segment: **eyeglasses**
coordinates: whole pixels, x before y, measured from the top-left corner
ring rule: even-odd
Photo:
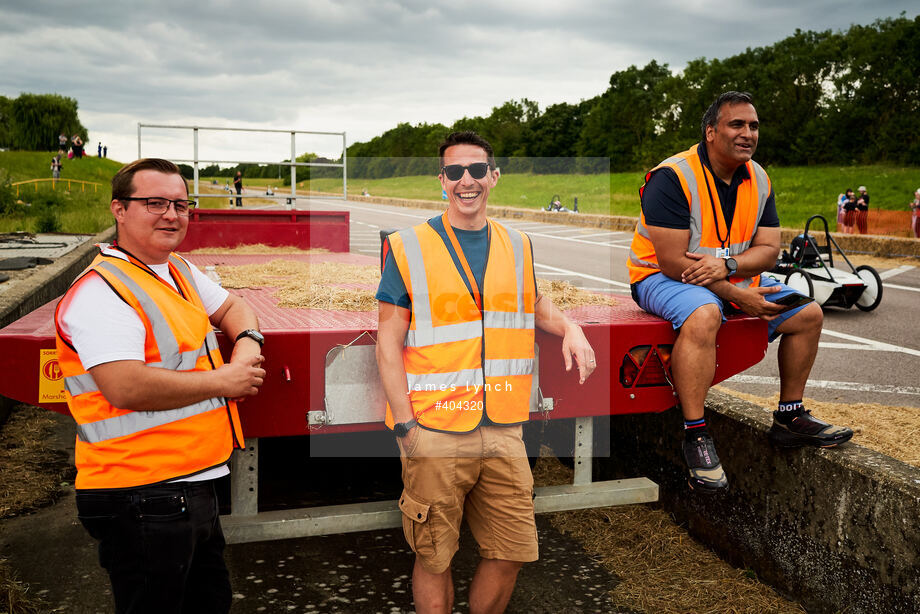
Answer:
[[[189,200],[174,200],[158,197],[126,197],[115,199],[122,201],[143,201],[148,212],[155,215],[164,215],[168,210],[171,203],[177,215],[184,217],[189,216],[192,210],[196,208],[198,202]]]
[[[490,164],[481,162],[471,164],[467,166],[456,164],[443,166],[442,171],[450,181],[459,181],[463,176],[465,171],[469,171],[470,176],[476,180],[484,178],[490,169]]]

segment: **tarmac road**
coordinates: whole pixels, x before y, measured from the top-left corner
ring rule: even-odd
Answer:
[[[879,269],[884,287],[882,303],[874,312],[863,312],[857,309],[825,308],[825,321],[817,359],[805,395],[821,401],[849,403],[868,402],[897,406],[920,408],[920,326],[915,322],[920,296],[920,263],[915,267],[894,265],[891,269]],[[532,240],[538,277],[564,280],[587,289],[599,289],[629,295],[628,278],[625,264],[632,233],[518,220],[501,220],[507,225],[527,232]],[[351,213],[351,252],[379,256],[379,229],[408,227],[438,214],[440,210],[423,210],[361,202],[312,199],[307,206],[298,200],[299,208],[334,210],[345,209]],[[725,383],[729,388],[762,396],[770,396],[779,390],[776,354],[778,343],[772,343],[764,361]]]

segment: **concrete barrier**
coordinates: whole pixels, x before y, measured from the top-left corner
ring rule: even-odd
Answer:
[[[528,209],[513,207],[489,206],[486,213],[492,217],[552,223],[610,230],[633,232],[637,221],[636,217],[562,212],[551,212],[539,209]],[[830,233],[845,252],[868,254],[885,257],[914,257],[920,259],[920,239],[879,235],[848,235],[840,233]],[[373,203],[405,207],[434,209],[439,210],[445,208],[445,201],[440,201],[349,195],[349,201]],[[782,245],[787,248],[793,238],[802,233],[803,229],[782,228]],[[816,232],[818,227],[813,224],[812,229],[823,243],[823,226],[821,235]],[[335,194],[315,192],[309,193],[318,196],[329,196]]]
[[[56,259],[53,263],[41,266],[28,279],[29,283],[11,289],[0,297],[0,328],[4,327],[58,296],[62,295],[76,277],[92,260],[98,252],[95,244],[101,242],[111,242],[115,236],[115,227],[113,226],[94,236],[71,251]]]
[[[771,411],[712,390],[707,400],[707,416],[721,461],[731,483],[725,495],[706,496],[689,492],[681,451],[682,419],[676,409],[660,414],[613,417],[610,430],[612,457],[596,460],[594,480],[604,480],[643,474],[660,485],[660,502],[694,535],[734,565],[753,570],[758,577],[804,605],[809,612],[826,612],[906,614],[920,611],[920,469],[852,443],[833,449],[780,450],[770,446],[766,434],[772,419]]]

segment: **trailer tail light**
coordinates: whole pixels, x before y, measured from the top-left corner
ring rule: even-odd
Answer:
[[[637,387],[670,386],[670,360],[672,345],[646,345],[633,347],[623,357],[620,370],[620,382],[625,388]]]

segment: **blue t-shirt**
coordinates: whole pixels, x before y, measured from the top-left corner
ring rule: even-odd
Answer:
[[[472,231],[453,228],[481,293],[483,287],[484,277],[489,248],[488,225],[479,230]],[[387,239],[386,256],[376,297],[380,301],[411,309],[411,301]],[[463,271],[462,265],[445,230],[441,215],[428,220],[428,224],[439,234],[471,294],[472,288]]]
[[[641,205],[647,225],[677,229],[690,229],[690,211],[685,194],[676,173],[671,168],[662,168],[652,174],[644,188],[641,199]],[[733,219],[736,203],[738,187],[742,181],[750,177],[746,165],[740,165],[734,174],[731,183],[727,184],[713,174],[718,198],[721,204],[724,218],[730,228]],[[757,226],[768,227],[780,227],[772,188]],[[712,173],[705,144],[700,143],[699,154],[702,164]]]

